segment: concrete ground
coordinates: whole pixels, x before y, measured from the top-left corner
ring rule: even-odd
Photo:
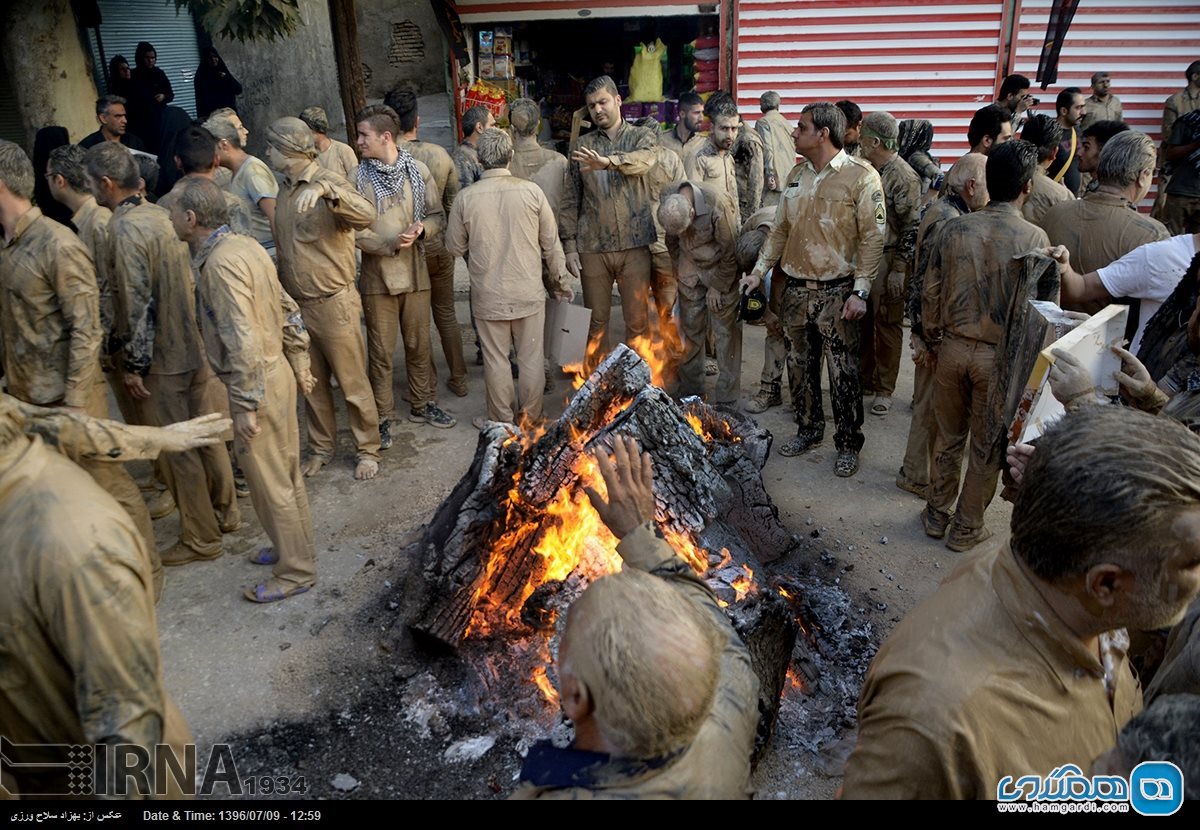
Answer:
[[[168,569],[166,588],[158,610],[166,683],[202,748],[237,736],[256,735],[255,742],[266,742],[292,721],[325,722],[335,731],[347,723],[355,736],[353,703],[368,685],[386,690],[391,669],[387,644],[376,635],[388,628],[387,611],[409,564],[399,556],[406,535],[422,525],[469,467],[477,441],[471,418],[485,413],[482,369],[474,365],[473,334],[464,325],[470,394],[460,400],[445,389],[446,370],[439,345],[435,347],[441,405],[457,417],[458,425],[447,431],[397,418],[393,423],[394,446],[384,453],[379,478],[369,482],[353,481],[353,452],[343,415],[338,458],[308,483],[317,540],[319,584],[312,592],[275,605],[253,605],[242,598],[241,589],[266,576],[266,569],[249,563],[243,555],[268,543],[248,500],[241,500],[246,528],[226,538],[227,555],[218,560]],[[832,425],[822,446],[798,459],[771,455],[763,476],[785,523],[801,535],[818,536],[838,565],[828,570],[870,618],[880,641],[897,621],[933,588],[961,557],[923,534],[918,516],[923,501],[894,487],[909,426],[912,365],[905,357],[894,407],[886,417],[866,416],[866,442],[859,474],[846,480],[833,476]],[[811,741],[788,738],[802,735],[803,723],[788,725],[787,718],[802,716],[803,699],[784,706],[777,737],[754,778],[760,797],[831,797],[848,741],[826,740],[825,754],[813,754]],[[512,783],[492,776],[490,789],[468,776],[461,781],[443,772],[433,784],[419,778],[368,792],[377,796],[495,797],[506,793]],[[764,328],[746,326],[742,395],[752,395],[761,368]],[[436,734],[431,740],[407,735],[406,758],[417,769],[444,750]],[[780,442],[795,429],[788,412],[777,407],[759,416]],[[988,525],[999,534],[1007,525],[1010,506],[997,500],[988,513]],[[160,548],[173,543],[179,526],[175,514],[156,523]],[[547,403],[547,415],[558,413],[571,385],[561,377]],[[353,773],[361,781],[373,775],[371,757],[361,757]],[[326,784],[338,769],[309,770],[308,774]],[[459,295],[458,318],[469,320],[465,295]],[[257,760],[263,756],[253,746],[233,749]],[[397,354],[397,391],[403,387],[402,358]],[[396,670],[396,678],[411,676],[420,665]],[[458,282],[466,288],[461,261]]]

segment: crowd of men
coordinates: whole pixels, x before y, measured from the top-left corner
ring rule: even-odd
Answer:
[[[5,555],[1,630],[27,632],[2,646],[43,683],[35,695],[3,685],[1,726],[27,743],[179,743],[187,734],[161,684],[153,617],[165,567],[218,558],[242,521],[238,492],[244,489],[272,544],[249,557],[272,574],[243,592],[254,603],[276,602],[313,589],[317,563],[305,481],[334,462],[338,435],[334,388],[344,397],[359,481],[376,478],[396,420],[393,355],[402,340],[409,421],[447,429],[457,420],[439,405],[432,327],[437,326],[450,393],[468,394],[462,330],[454,308],[454,260],[464,258],[489,421],[537,423],[552,383],[542,341],[547,301],[572,302],[576,280],[591,316],[584,372],[607,355],[615,287],[629,345],[666,355],[667,391],[757,413],[783,405],[784,368],[797,432],[777,448],[787,458],[808,452],[825,440],[823,366],[827,372],[838,477],[858,472],[866,412],[882,418],[892,412],[907,326],[915,375],[910,432],[897,486],[924,499],[921,526],[953,551],[969,551],[991,535],[984,518],[1004,471],[1014,505],[1011,538],[970,558],[895,631],[875,660],[861,696],[859,742],[846,770],[846,797],[993,797],[999,777],[1073,764],[1129,764],[1141,749],[1119,732],[1143,706],[1124,629],[1150,635],[1179,623],[1153,695],[1180,707],[1179,693],[1198,692],[1190,602],[1200,588],[1200,441],[1170,414],[1200,388],[1195,360],[1154,375],[1134,356],[1182,284],[1195,283],[1200,230],[1200,60],[1165,108],[1162,146],[1125,124],[1107,73],[1093,75],[1091,97],[1072,87],[1057,94],[1054,116],[1034,113],[1029,81],[1014,74],[971,120],[962,156],[945,173],[931,154],[932,126],[842,101],[803,104],[793,127],[776,92],[761,95],[762,116],[750,126],[728,93],[682,95],[674,128],[624,121],[618,87],[605,75],[585,87],[586,131],[564,156],[539,144],[540,104],[514,100],[503,131],[487,108],[468,108],[453,151],[422,141],[417,97],[399,89],[355,115],[356,150],[331,138],[328,117],[316,106],[270,123],[264,160],[247,153],[248,132],[234,109],[220,107],[176,137],[177,184],[154,204],[117,96],[99,99],[97,135],[53,151],[43,171],[15,144],[0,141],[0,338],[7,395],[0,399],[0,533],[18,555]],[[574,747],[530,751],[519,796],[746,796],[758,701],[748,654],[706,587],[655,531],[651,462],[633,442],[598,457],[608,497],[588,493],[630,567],[593,585],[572,610],[559,656],[562,706],[577,728]],[[1070,413],[1035,444],[1007,447],[996,430],[997,371],[1017,290],[1052,273],[1064,309],[1091,314],[1113,301],[1130,303],[1129,350],[1119,349],[1124,406],[1104,406],[1078,362],[1061,352],[1050,382]],[[742,400],[743,301],[765,288],[765,361],[757,393]],[[71,215],[70,226],[50,220],[31,200],[37,176]],[[179,541],[159,552],[151,522],[178,509]],[[135,483],[123,462],[161,453],[150,479]],[[133,669],[98,671],[99,655],[138,654]],[[1173,327],[1200,352],[1200,311]],[[1160,221],[1137,210],[1158,175]],[[110,392],[132,433],[106,419]],[[37,556],[62,549],[62,562],[40,571]],[[659,627],[675,635],[660,643],[643,635]],[[305,399],[306,452],[296,413]],[[1163,735],[1156,720],[1137,734]]]

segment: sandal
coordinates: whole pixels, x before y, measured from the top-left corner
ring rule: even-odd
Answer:
[[[279,560],[279,554],[273,546],[268,546],[259,549],[257,552],[249,557],[249,561],[253,564],[260,565],[275,565]]]
[[[892,401],[891,397],[885,396],[877,396],[874,401],[871,407],[871,414],[881,416],[888,414],[892,405]]]
[[[310,591],[311,585],[292,585],[288,587],[272,586],[268,583],[261,583],[251,588],[245,588],[243,593],[248,600],[258,603],[269,603],[279,601]]]

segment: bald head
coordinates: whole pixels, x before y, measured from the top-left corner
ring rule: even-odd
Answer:
[[[988,198],[986,183],[986,170],[987,156],[973,152],[965,155],[955,163],[947,174],[945,183],[949,191],[962,197],[972,211],[980,209],[987,204]]]
[[[586,691],[597,726],[615,755],[642,758],[658,757],[680,749],[693,740],[712,704],[723,643],[721,631],[688,599],[662,579],[628,567],[622,572],[598,580],[571,606],[560,650],[560,677],[564,686],[573,684]]]

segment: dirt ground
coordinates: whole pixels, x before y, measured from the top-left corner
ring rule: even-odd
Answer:
[[[158,613],[167,686],[190,724],[204,760],[212,743],[229,743],[241,779],[264,775],[304,780],[307,797],[430,798],[498,798],[511,792],[524,750],[535,737],[565,729],[548,706],[496,714],[495,690],[480,686],[453,656],[432,657],[413,651],[396,621],[400,588],[411,564],[399,552],[468,468],[477,442],[471,418],[484,413],[482,369],[473,364],[473,336],[466,326],[470,395],[460,400],[444,389],[445,365],[436,347],[441,404],[459,419],[449,431],[396,419],[378,479],[360,484],[352,479],[353,453],[343,417],[338,459],[308,483],[318,551],[319,584],[311,593],[274,605],[258,606],[243,600],[240,589],[267,574],[243,555],[268,542],[247,499],[241,502],[247,526],[227,539],[227,556],[170,570]],[[804,550],[768,567],[767,579],[808,569],[849,594],[849,616],[878,643],[904,614],[933,589],[960,557],[923,534],[918,517],[922,502],[893,484],[907,437],[913,366],[905,359],[893,411],[883,419],[868,414],[861,471],[849,480],[833,476],[832,425],[825,445],[798,459],[772,455],[762,473],[785,524],[805,539]],[[792,688],[785,694],[775,736],[753,779],[758,798],[829,798],[835,793],[853,731],[814,726],[814,701]],[[753,394],[762,363],[764,329],[746,327],[743,397]],[[777,407],[758,417],[781,442],[794,430],[789,412]],[[1009,505],[998,501],[989,511],[988,524],[997,534],[1007,526]],[[179,525],[174,515],[155,523],[161,548],[173,541]],[[559,378],[547,415],[557,415],[571,385]],[[460,295],[458,319],[469,320],[465,295]]]

